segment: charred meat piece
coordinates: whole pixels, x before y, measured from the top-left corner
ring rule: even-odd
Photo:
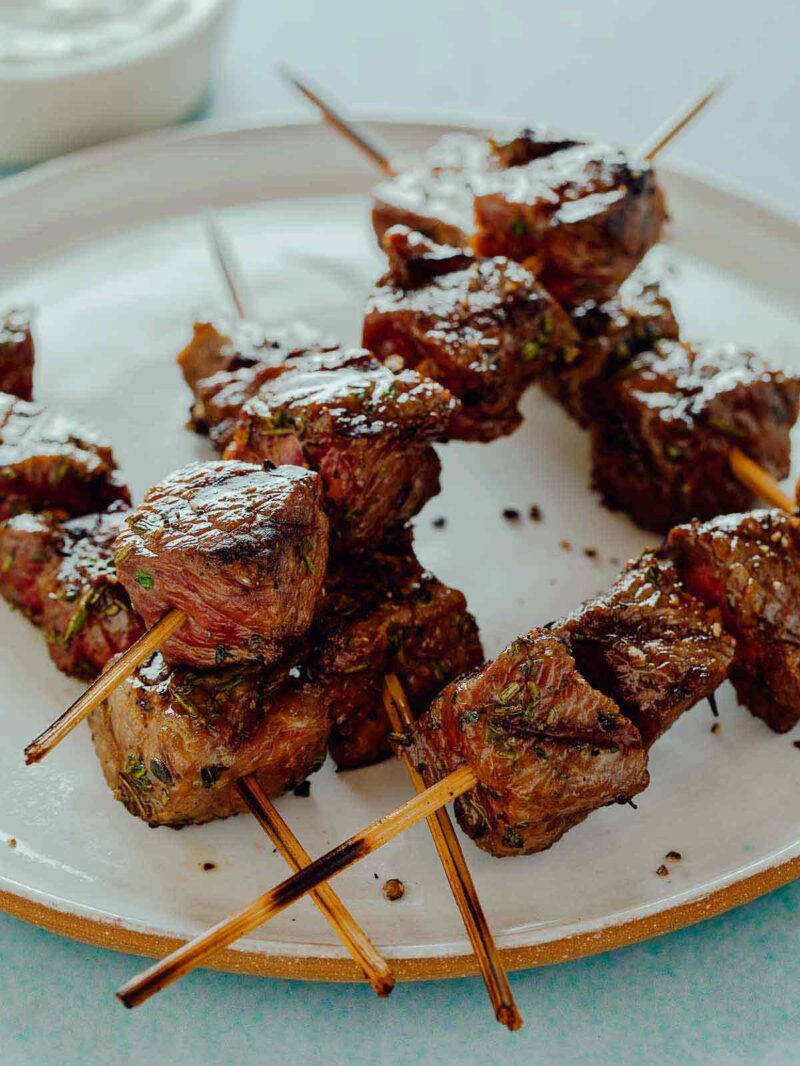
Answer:
[[[647,748],[673,724],[682,713],[713,693],[727,677],[733,658],[734,641],[722,628],[719,609],[707,607],[684,589],[674,565],[664,552],[647,552],[627,569],[607,592],[585,603],[551,630],[566,640],[580,671],[590,684],[613,699],[639,730]]]
[[[445,438],[458,402],[443,387],[411,370],[393,371],[366,351],[340,352],[336,366],[332,358],[324,368],[314,356],[307,370],[300,364],[269,382],[243,408],[234,438],[224,457],[252,462],[293,463],[318,471],[324,487],[325,504],[337,547],[349,550],[371,548],[394,529],[402,527],[439,489],[440,462],[430,442]]]
[[[644,268],[638,268],[624,282],[615,296],[602,303],[592,300],[586,301],[571,312],[572,324],[579,336],[579,346],[565,349],[562,356],[549,359],[540,380],[544,390],[564,407],[570,416],[585,428],[598,413],[598,401],[603,381],[627,366],[636,355],[650,348],[661,339],[679,339],[679,328],[670,303],[657,282]]]
[[[666,216],[663,195],[650,165],[609,146],[583,143],[546,131],[524,130],[520,133],[487,139],[462,135],[445,137],[428,152],[423,162],[380,184],[374,193],[373,224],[380,241],[391,225],[404,224],[446,244],[470,246],[482,256],[502,255],[526,263],[563,306],[574,307],[589,299],[608,300],[658,239]]]
[[[149,628],[174,606],[187,613],[187,622],[162,646],[165,659],[200,667],[250,660],[277,661],[290,640],[303,634],[311,624],[321,593],[327,562],[328,522],[322,509],[320,479],[315,473],[290,467],[269,471],[245,462],[194,463],[167,478],[148,492],[141,506],[130,513],[116,543],[116,565],[134,606]]]
[[[251,322],[232,321],[222,316],[195,322],[191,341],[178,355],[177,360],[187,384],[194,391],[199,382],[216,374],[265,364],[277,365],[289,354],[309,350],[324,350],[335,346],[310,327],[302,323],[291,324],[282,329],[275,328],[268,331],[263,327]]]
[[[95,748],[109,786],[130,812],[154,826],[165,825],[177,828],[231,815],[247,809],[234,785],[239,778],[253,774],[272,798],[301,782],[324,763],[329,726],[325,695],[284,663],[269,670],[253,663],[202,672],[183,666],[171,667],[158,652],[114,692],[89,718]]]
[[[0,394],[0,520],[23,512],[50,509],[78,515],[100,511],[116,500],[130,503],[130,492],[120,478],[111,447],[107,442],[65,416],[49,411],[40,404],[28,402],[5,394]]]
[[[363,328],[363,343],[383,359],[395,354],[421,373],[438,381],[463,402],[450,426],[454,438],[487,441],[514,430],[521,420],[517,406],[523,392],[550,361],[568,362],[577,356],[577,337],[566,315],[529,271],[503,257],[478,259],[462,251],[437,244],[401,225],[386,232],[383,243],[389,257],[389,268],[369,300]]]
[[[777,732],[787,731],[800,721],[800,545],[800,520],[777,510],[763,510],[742,514],[732,514],[701,523],[696,521],[671,531],[667,541],[686,585],[697,598],[721,611],[724,625],[736,638],[735,661],[731,676],[741,702]]]
[[[90,680],[101,672],[111,658],[129,647],[144,632],[141,621],[132,609],[127,593],[117,579],[114,563],[113,546],[124,520],[126,508],[116,504],[104,513],[80,517],[63,522],[51,513],[16,516],[0,528],[0,591],[7,600],[20,609],[44,632],[53,661],[63,673]]]
[[[23,312],[13,310],[0,317],[0,392],[19,397],[24,400],[31,400],[33,389],[34,346],[29,319]]]
[[[649,352],[644,352],[602,386],[598,415],[591,428],[594,482],[609,506],[626,510],[640,527],[662,531],[687,520],[747,509],[754,503],[754,496],[734,476],[729,467],[730,450],[736,445],[779,480],[789,474],[790,430],[797,418],[800,379],[772,369],[752,352],[729,345],[695,345],[662,340]]]
[[[505,169],[486,191],[475,195],[475,251],[482,255],[504,255],[531,264],[546,289],[564,306],[575,307],[587,299],[608,300],[658,240],[666,217],[664,198],[651,166],[643,160],[631,160],[620,150],[602,145],[577,145],[518,166]]]
[[[455,801],[459,823],[481,848],[497,856],[532,853],[548,848],[568,830],[601,806],[626,800],[644,789],[648,783],[647,753],[637,729],[621,712],[615,702],[588,685],[562,641],[546,630],[537,630],[514,642],[487,666],[448,686],[418,721],[413,748],[414,759],[429,783],[466,763],[476,775],[480,785]]]
[[[326,587],[326,600],[316,630],[317,651],[311,661],[312,673],[327,693],[332,721],[330,749],[339,769],[351,769],[377,762],[393,754],[388,739],[390,727],[383,708],[382,692],[384,675],[392,671],[399,677],[414,714],[422,712],[446,683],[482,662],[483,656],[477,626],[461,592],[447,587],[420,566],[409,544],[388,550],[384,548],[367,556],[338,558],[332,566]]]

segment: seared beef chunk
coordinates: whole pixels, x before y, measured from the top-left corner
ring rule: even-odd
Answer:
[[[0,391],[27,400],[32,400],[34,356],[34,344],[28,317],[20,311],[13,310],[0,317]]]
[[[411,370],[393,371],[362,350],[338,354],[337,366],[332,358],[324,368],[314,356],[308,369],[300,365],[261,386],[259,394],[245,405],[226,458],[303,465],[319,472],[324,488],[325,505],[338,548],[369,549],[413,517],[439,489],[440,462],[429,442],[444,438],[457,402],[443,387]]]
[[[350,769],[380,761],[393,753],[387,737],[390,729],[383,707],[382,692],[384,675],[393,671],[401,681],[413,712],[419,714],[446,683],[482,662],[483,656],[476,623],[461,593],[442,584],[417,562],[409,543],[360,557],[352,556],[335,560],[326,583],[326,599],[315,637],[319,649],[311,661],[312,672],[326,692],[332,718],[330,749],[339,769]]]
[[[194,390],[195,398],[190,410],[189,428],[202,435],[208,436],[211,443],[217,451],[223,452],[232,440],[240,413],[245,403],[257,394],[262,384],[276,376],[276,369],[264,364],[228,371],[222,371],[198,382]]]
[[[647,754],[638,731],[612,700],[591,687],[581,675],[563,642],[547,631],[537,630],[513,643],[487,666],[449,685],[419,720],[414,736],[413,756],[429,783],[466,763],[478,778],[479,786],[455,801],[458,821],[479,846],[497,856],[531,853],[548,848],[568,830],[601,806],[629,799],[648,784]]]
[[[544,390],[562,405],[579,424],[586,427],[599,412],[597,404],[602,383],[609,377],[626,367],[636,355],[653,346],[660,339],[678,339],[679,328],[668,299],[663,294],[658,283],[642,268],[638,268],[622,285],[614,297],[602,303],[592,300],[586,301],[572,311],[572,323],[579,336],[579,347],[565,349],[562,357],[551,358],[540,379]]]
[[[194,324],[192,341],[178,354],[177,360],[187,384],[194,391],[199,382],[216,374],[264,364],[277,365],[289,354],[309,350],[323,350],[335,346],[310,327],[302,323],[293,324],[281,329],[268,330],[252,322],[231,321],[226,318],[217,317],[212,320],[199,321]]]
[[[454,438],[486,441],[511,432],[522,419],[516,407],[525,388],[538,377],[549,360],[568,362],[577,355],[577,337],[565,312],[555,303],[530,272],[505,258],[477,259],[457,249],[441,246],[401,225],[386,232],[383,243],[389,257],[389,270],[369,300],[363,330],[363,343],[383,359],[396,354],[421,373],[440,382],[463,402],[451,424]]]
[[[61,510],[74,515],[86,514],[102,510],[115,500],[130,502],[129,491],[120,478],[111,447],[107,442],[65,416],[49,411],[41,405],[0,393],[0,520],[24,512],[48,509]]]
[[[515,136],[485,140],[464,135],[445,137],[428,152],[423,162],[380,184],[375,193],[373,223],[379,240],[390,226],[402,223],[443,243],[472,247],[482,256],[502,255],[528,263],[548,290],[565,306],[575,307],[587,299],[608,300],[659,237],[666,215],[663,196],[650,165],[608,146],[583,144],[545,132],[524,130]]]
[[[120,578],[149,628],[172,607],[186,611],[187,621],[161,648],[167,660],[201,667],[253,659],[271,663],[279,658],[289,640],[303,634],[310,627],[320,596],[327,563],[328,522],[322,509],[320,478],[314,473],[290,467],[268,472],[245,462],[194,463],[168,477],[148,492],[141,506],[130,513],[116,544],[116,561]]]
[[[128,648],[144,632],[141,621],[132,609],[126,591],[117,580],[113,556],[113,546],[125,517],[125,509],[116,504],[106,513],[86,516],[62,522],[51,513],[16,516],[0,528],[0,593],[44,631],[52,658],[59,669],[72,676],[91,679],[101,672],[110,658]]]
[[[592,424],[593,477],[607,504],[627,511],[640,526],[663,531],[680,522],[749,508],[754,501],[753,494],[734,477],[729,465],[730,450],[736,445],[778,479],[789,474],[790,430],[797,417],[800,380],[769,368],[756,354],[730,345],[693,345],[664,341],[639,356],[602,387],[599,406],[602,411]]]
[[[732,676],[740,701],[778,733],[790,730],[800,719],[800,526],[800,520],[774,509],[719,517],[705,523],[696,522],[671,530],[668,540],[684,582],[694,595],[722,612],[723,624],[736,638],[735,660]]]
[[[299,670],[283,663],[268,670],[253,663],[200,672],[184,666],[170,667],[159,653],[141,667],[89,718],[93,739],[107,782],[127,810],[154,826],[165,825],[179,827],[237,813],[246,809],[234,783],[252,773],[272,798],[299,783],[323,764],[329,727],[325,693],[301,678]]]
[[[721,627],[719,610],[706,607],[683,588],[674,565],[665,553],[648,552],[628,567],[608,591],[588,601],[551,630],[565,638],[583,676],[596,688],[614,699],[639,730],[647,748],[685,711],[712,694],[727,677],[733,658],[734,641]]]

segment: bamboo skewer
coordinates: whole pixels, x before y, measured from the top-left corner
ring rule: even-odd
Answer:
[[[380,998],[388,996],[394,988],[395,980],[390,968],[334,890],[326,881],[310,893],[313,901],[339,937]],[[312,860],[253,775],[237,781],[238,791],[255,817],[277,847],[281,855],[295,872],[309,866]]]
[[[394,172],[387,154],[371,143],[367,150],[365,133],[346,118],[317,92],[312,90],[295,74],[284,69],[284,76],[296,88],[319,110],[326,121],[369,157],[386,176],[393,176]],[[724,87],[726,81],[720,80],[702,94],[687,101],[679,111],[638,148],[637,155],[651,162],[702,112]],[[734,446],[730,454],[730,465],[735,477],[754,493],[780,509],[793,510],[794,504],[771,475]]]
[[[395,810],[379,819],[261,896],[235,914],[180,948],[126,984],[116,995],[128,1007],[138,1006],[156,993],[208,960],[225,947],[251,932],[324,882],[376,851],[386,843],[477,784],[477,780],[472,770],[462,766],[421,794],[412,798]]]
[[[132,674],[139,664],[155,653],[168,637],[183,625],[186,619],[185,612],[174,608],[166,614],[149,630],[136,641],[103,673],[98,677],[72,705],[25,748],[25,762],[29,765],[40,761],[123,682]]]
[[[281,65],[278,69],[283,78],[303,95],[321,114],[326,122],[341,134],[364,155],[387,177],[395,176],[395,171],[386,152],[371,135],[345,118],[338,109],[320,95],[285,65]]]
[[[431,835],[474,950],[497,1020],[514,1032],[523,1026],[523,1020],[518,1009],[466,862],[464,854],[446,810],[442,806],[427,818]],[[413,717],[400,682],[394,674],[388,674],[384,682],[384,705],[394,731],[402,734],[413,726]],[[426,791],[426,784],[414,765],[406,749],[399,746],[399,751],[417,795]]]

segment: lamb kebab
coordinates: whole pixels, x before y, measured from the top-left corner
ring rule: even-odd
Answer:
[[[0,316],[0,392],[9,394],[24,400],[31,400],[33,393],[33,375],[35,350],[30,321],[26,314],[18,310],[10,310]]]
[[[800,697],[784,683],[795,661],[795,580],[784,589],[775,574],[797,570],[800,559],[800,519],[777,511],[756,511],[676,528],[657,552],[646,551],[605,594],[587,602],[573,614],[517,639],[495,660],[445,687],[406,740],[423,773],[434,783],[423,793],[320,858],[313,866],[264,894],[233,917],[157,964],[119,992],[123,1002],[132,1007],[280,911],[319,882],[344,869],[443,804],[460,797],[457,812],[463,827],[482,848],[502,857],[546,849],[595,809],[628,799],[646,788],[648,747],[687,709],[712,692],[730,673],[743,679],[737,690],[755,713],[763,716],[766,704],[777,708],[773,723],[781,727],[800,712]],[[757,682],[764,663],[771,665],[766,690]]]

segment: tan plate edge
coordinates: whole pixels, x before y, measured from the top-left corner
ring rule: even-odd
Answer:
[[[700,898],[644,917],[528,947],[502,949],[500,953],[508,970],[519,970],[557,963],[602,953],[674,931],[708,919],[751,901],[800,877],[800,856],[759,872]],[[129,930],[115,923],[96,920],[53,909],[4,890],[0,894],[0,908],[15,917],[57,934],[111,950],[152,957],[162,957],[176,949],[183,940]],[[361,973],[350,960],[315,957],[297,957],[226,950],[216,957],[210,968],[227,972],[286,979],[332,982],[364,982]],[[474,955],[447,957],[398,958],[389,960],[397,978],[402,981],[435,980],[476,975],[478,971]]]

